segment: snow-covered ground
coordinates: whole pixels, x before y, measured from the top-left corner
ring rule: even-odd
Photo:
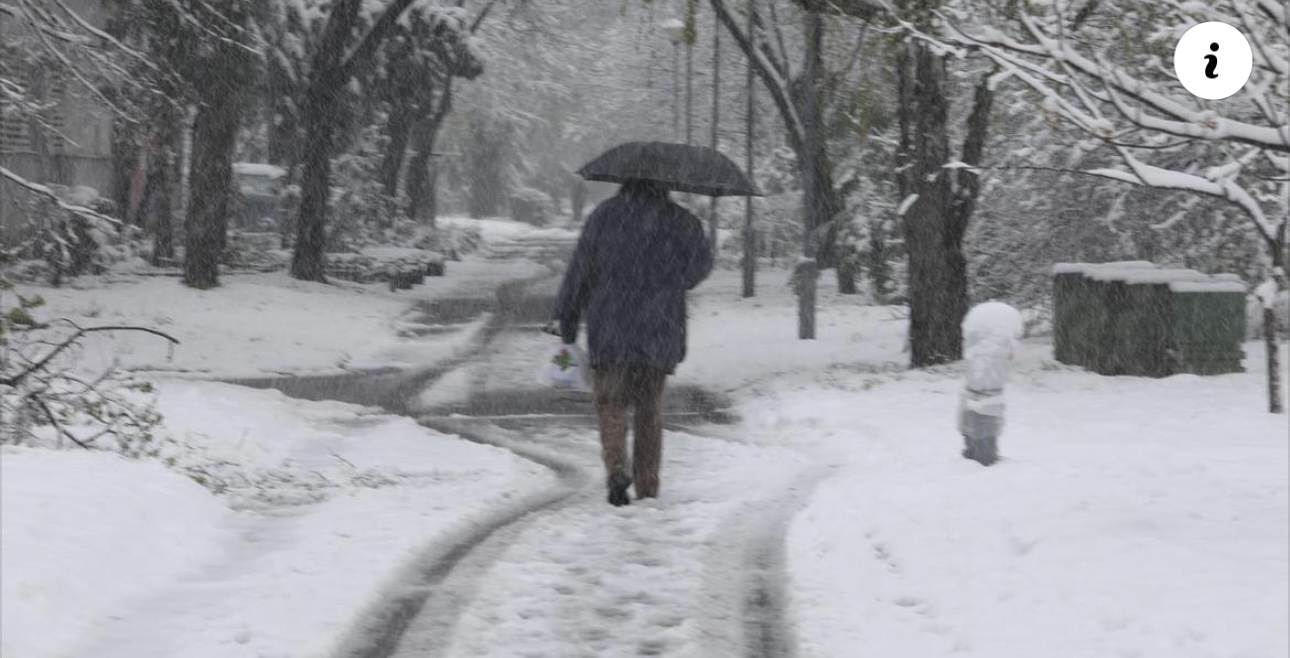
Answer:
[[[425,559],[424,551],[472,529],[480,520],[507,508],[517,508],[555,481],[547,471],[508,452],[432,432],[409,420],[346,404],[296,401],[274,392],[208,382],[166,382],[158,401],[169,433],[199,447],[205,460],[196,464],[232,488],[221,499],[159,463],[132,462],[104,453],[6,449],[3,461],[3,643],[5,656],[198,657],[329,655],[356,630],[363,611],[377,604],[384,589]]]
[[[108,453],[6,447],[0,460],[0,555],[3,559],[0,652],[6,658],[69,656],[204,656],[327,655],[361,629],[363,614],[408,570],[422,565],[438,548],[496,514],[521,507],[555,483],[549,471],[507,452],[427,430],[413,421],[350,405],[291,400],[278,393],[191,379],[332,371],[359,368],[430,366],[456,355],[478,335],[479,321],[426,337],[401,336],[414,300],[488,294],[498,283],[540,275],[545,269],[527,260],[492,261],[469,259],[449,264],[447,276],[397,295],[378,285],[301,283],[281,274],[228,276],[217,290],[192,291],[165,277],[86,277],[63,289],[21,287],[22,294],[40,294],[47,302],[42,317],[66,317],[83,325],[134,324],[157,327],[182,341],[170,354],[164,342],[149,338],[95,335],[77,361],[88,372],[114,361],[155,383],[163,423],[160,433],[185,445],[166,450],[179,464],[168,469],[158,461],[130,461]]]
[[[793,300],[774,283],[762,287],[761,301],[737,300],[733,273],[724,272],[698,293],[690,361],[680,375],[736,389],[743,418],[740,436],[769,445],[797,447],[834,467],[790,526],[788,545],[791,612],[803,658],[818,656],[1273,656],[1290,654],[1288,587],[1290,569],[1287,419],[1267,414],[1262,345],[1248,343],[1247,373],[1212,377],[1178,376],[1160,380],[1099,376],[1054,365],[1046,341],[1026,341],[1007,393],[1007,425],[1000,443],[1004,461],[988,469],[963,459],[954,421],[962,367],[923,372],[892,371],[902,362],[903,323],[885,322],[884,311],[835,300],[826,281],[818,342],[797,342]]]
[[[220,556],[221,526],[233,516],[220,500],[191,480],[152,462],[130,461],[105,452],[57,452],[6,447],[0,457],[0,652],[7,658],[63,656],[100,621],[118,613],[124,602],[167,586],[197,565]]]
[[[953,421],[957,383],[921,373],[875,379],[856,374],[799,390],[782,390],[745,410],[749,433],[769,441],[796,444],[833,460],[837,468],[794,522],[788,541],[794,612],[804,656],[872,655],[1257,656],[1287,655],[1288,565],[1286,419],[1261,412],[1254,379],[1241,375],[1211,380],[1182,376],[1160,381],[1110,380],[1082,373],[1022,372],[1008,393],[1008,423],[1001,441],[1004,462],[987,469],[961,458]]]
[[[48,302],[41,313],[48,318],[66,317],[84,325],[131,324],[149,326],[171,334],[181,342],[175,348],[155,337],[130,333],[98,334],[88,339],[85,357],[103,365],[117,359],[126,369],[151,374],[207,378],[249,377],[264,374],[298,374],[409,365],[408,342],[398,337],[415,300],[457,295],[485,295],[497,283],[540,275],[546,270],[528,260],[494,261],[470,259],[448,264],[448,276],[427,278],[425,285],[394,294],[381,284],[360,285],[339,281],[327,285],[297,281],[284,273],[226,276],[219,288],[203,291],[188,289],[172,277],[85,277],[62,289],[19,287],[19,293],[38,293]]]
[[[962,367],[907,372],[902,311],[835,294],[830,277],[822,277],[817,341],[797,341],[796,306],[784,271],[763,273],[758,298],[739,299],[738,272],[719,271],[692,295],[689,357],[676,378],[729,393],[743,419],[734,426],[667,435],[662,499],[621,509],[606,507],[599,488],[524,523],[468,583],[449,583],[467,598],[451,634],[416,627],[406,646],[428,643],[453,655],[728,655],[738,643],[724,623],[740,611],[722,606],[742,573],[734,552],[768,511],[787,502],[801,506],[785,535],[788,615],[802,656],[1279,656],[1290,651],[1287,626],[1290,552],[1286,420],[1265,413],[1261,345],[1247,344],[1249,372],[1216,377],[1108,378],[1054,365],[1044,339],[1025,340],[1010,383],[1001,462],[987,469],[962,458],[954,420]],[[275,275],[229,277],[223,289],[194,293],[170,279],[89,282],[85,289],[42,290],[54,311],[94,323],[155,323],[183,340],[171,359],[147,338],[93,344],[85,359],[117,359],[157,381],[166,434],[192,446],[181,464],[229,487],[218,498],[173,469],[96,453],[4,449],[0,522],[3,656],[329,656],[357,630],[383,592],[455,537],[556,487],[552,473],[503,450],[472,444],[360,406],[304,401],[191,378],[433,364],[460,352],[477,335],[478,323],[419,338],[399,336],[414,297],[462,294],[542,271],[527,261],[467,261],[427,287],[393,295],[377,286],[313,286]],[[504,334],[493,352],[532,354],[484,372],[472,367],[447,376],[426,396],[429,402],[456,400],[469,385],[531,384],[548,337]],[[568,429],[512,437],[517,444],[575,455],[579,469],[595,474],[597,453],[592,432]],[[479,223],[487,241],[568,236],[499,220]],[[789,482],[824,473],[802,500],[787,493]]]
[[[521,240],[565,240],[577,234],[562,226],[568,218],[562,218],[548,227],[539,227],[503,218],[479,219],[451,216],[438,219],[439,224],[446,227],[464,227],[478,230],[482,239],[485,243],[493,246]]]

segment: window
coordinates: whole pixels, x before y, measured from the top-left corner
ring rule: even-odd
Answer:
[[[10,153],[29,152],[33,150],[25,120],[18,117],[16,112],[5,112],[0,118],[0,153]]]
[[[41,114],[43,125],[34,121],[30,115],[10,110],[0,116],[0,153],[34,153],[38,151],[37,137],[43,137],[48,153],[55,154],[63,152],[66,141],[62,134],[67,122],[67,86],[63,75],[51,74],[45,81],[29,79],[28,90],[31,96],[48,104]],[[39,130],[39,134],[32,133]]]

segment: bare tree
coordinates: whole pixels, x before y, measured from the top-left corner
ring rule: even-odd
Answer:
[[[826,101],[822,99],[824,74],[822,44],[825,28],[821,13],[813,12],[805,16],[807,34],[798,75],[794,74],[776,13],[772,21],[762,16],[753,2],[748,9],[753,12],[754,31],[749,33],[724,0],[709,0],[721,23],[754,66],[756,74],[768,91],[786,131],[788,143],[797,157],[806,207],[806,230],[813,232],[830,224],[842,207],[839,191],[833,181],[833,168],[825,142],[823,113]],[[832,243],[824,240],[810,256],[827,265],[832,262]]]

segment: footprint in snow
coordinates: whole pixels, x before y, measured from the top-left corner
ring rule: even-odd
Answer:
[[[596,609],[597,614],[603,618],[608,619],[619,619],[623,620],[630,619],[633,615],[632,611],[628,608],[606,607],[601,607]]]
[[[643,656],[656,656],[663,655],[667,647],[666,643],[659,641],[647,641],[640,644],[638,648],[638,655]]]

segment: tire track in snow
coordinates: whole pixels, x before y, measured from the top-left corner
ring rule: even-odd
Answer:
[[[673,453],[665,468],[663,499],[615,509],[606,505],[599,477],[598,444],[592,431],[550,427],[523,435],[494,426],[463,432],[461,426],[438,425],[439,429],[512,450],[539,463],[577,469],[583,486],[492,531],[458,558],[425,603],[421,617],[409,624],[394,653],[349,654],[365,656],[552,655],[694,655],[792,656],[793,641],[784,617],[783,539],[787,524],[820,475],[804,457],[788,449],[761,447],[693,434],[671,434],[665,452]]]
[[[787,585],[786,539],[793,519],[825,476],[824,468],[813,467],[807,469],[788,486],[787,494],[769,514],[752,535],[752,542],[746,547],[744,561],[747,584],[743,611],[746,657],[751,658],[791,658],[797,654],[795,638],[789,620]]]
[[[444,547],[442,543],[436,545],[395,579],[396,584],[375,608],[370,610],[337,655],[349,658],[386,658],[395,655],[411,623],[425,612],[440,620],[442,629],[450,629],[453,622],[452,612],[467,596],[470,576],[488,563],[493,555],[508,543],[519,527],[535,515],[564,504],[586,485],[585,473],[574,465],[554,457],[491,440],[485,434],[459,422],[422,423],[445,434],[453,434],[477,443],[503,448],[552,470],[558,477],[561,486],[525,500],[510,510],[481,521],[473,530]],[[459,584],[464,578],[468,587]]]

